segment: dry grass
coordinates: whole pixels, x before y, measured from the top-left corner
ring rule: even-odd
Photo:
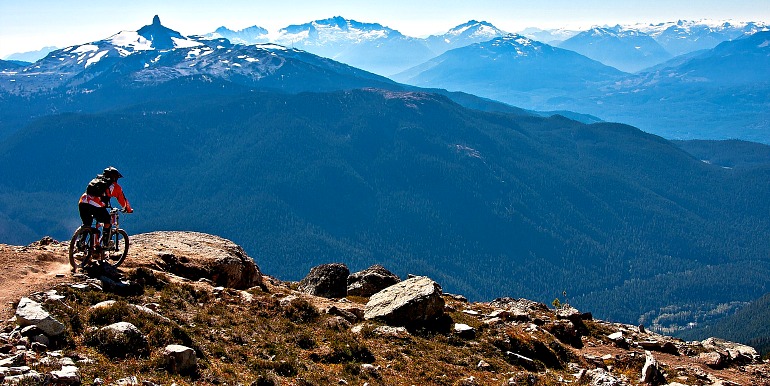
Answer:
[[[91,305],[114,297],[99,291],[86,291],[62,288],[65,298],[52,312],[67,325],[67,333],[60,345],[67,355],[92,360],[90,364],[79,364],[84,384],[91,384],[97,376],[108,383],[130,376],[160,384],[275,385],[324,385],[337,384],[360,385],[501,385],[505,384],[542,385],[556,384],[558,377],[571,378],[563,366],[570,358],[567,349],[547,332],[526,332],[527,323],[517,326],[510,324],[503,330],[484,325],[478,317],[457,311],[449,313],[450,322],[467,324],[478,330],[474,339],[463,339],[450,332],[427,329],[415,331],[406,339],[378,335],[372,332],[377,324],[371,323],[358,334],[351,332],[338,317],[321,313],[309,302],[302,298],[281,302],[289,287],[249,290],[251,301],[246,301],[240,292],[226,289],[216,292],[208,285],[170,282],[159,273],[150,278],[142,271],[146,285],[144,295],[122,298],[110,307],[92,310]],[[135,325],[147,336],[151,349],[149,355],[119,359],[110,358],[89,343],[94,329],[118,321],[126,321]],[[196,349],[199,369],[194,374],[180,375],[167,372],[160,354],[167,344],[181,344]],[[146,315],[130,305],[141,305],[157,302],[159,313],[172,321]],[[511,359],[506,350],[533,356],[538,364],[535,369]],[[447,299],[450,309],[461,310],[468,305]],[[365,303],[364,298],[352,298],[352,302]],[[477,366],[483,361],[489,365],[485,369]]]

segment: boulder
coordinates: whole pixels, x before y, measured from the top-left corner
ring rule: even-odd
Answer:
[[[658,363],[650,351],[645,351],[645,364],[643,367],[641,374],[640,382],[648,384],[654,386],[665,384],[666,382],[665,378],[659,367]]]
[[[376,319],[391,325],[404,326],[423,323],[435,320],[442,316],[444,312],[444,302],[440,285],[428,277],[414,277],[386,288],[372,296],[366,305],[364,319],[369,320]]]
[[[163,352],[163,356],[166,360],[166,367],[170,372],[184,374],[194,373],[197,369],[197,359],[195,351],[191,348],[180,345],[167,345]]]
[[[18,305],[15,314],[17,323],[22,327],[31,326],[35,326],[41,330],[46,336],[53,337],[62,334],[65,330],[65,326],[60,322],[54,318],[38,303],[26,297],[22,297]]]
[[[126,322],[119,322],[101,328],[96,333],[95,342],[97,349],[109,357],[118,358],[122,358],[130,356],[145,356],[149,355],[150,348],[146,337],[137,327],[130,323]]]
[[[195,281],[204,278],[212,281],[215,286],[221,286],[238,289],[244,289],[263,285],[262,273],[252,258],[248,256],[241,247],[229,240],[208,234],[193,232],[152,232],[132,236],[132,247],[137,256],[157,256],[156,260],[148,262],[139,259],[135,262],[129,258],[126,262],[128,266],[136,265],[141,266],[146,265],[150,268],[162,270]]]
[[[354,273],[349,276],[347,280],[347,291],[348,295],[365,297],[369,297],[382,290],[401,281],[399,277],[389,271],[380,265],[373,265],[365,270]]]
[[[701,345],[707,350],[724,353],[731,365],[732,364],[748,364],[759,360],[759,356],[756,350],[752,347],[737,343],[711,337],[701,342]]]
[[[51,371],[50,375],[51,375],[53,381],[58,385],[80,385],[82,381],[80,373],[78,367],[70,365],[66,365],[68,366],[63,366],[61,370],[55,371]]]
[[[706,353],[702,353],[698,355],[698,359],[700,362],[713,369],[722,369],[726,366],[727,362],[725,356],[717,352],[708,352]]]
[[[312,295],[328,298],[342,298],[347,296],[347,281],[349,274],[349,269],[344,264],[339,263],[325,264],[313,267],[308,275],[300,281],[298,290]]]

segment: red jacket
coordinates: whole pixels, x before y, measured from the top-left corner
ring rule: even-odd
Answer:
[[[131,208],[130,205],[124,194],[121,186],[117,182],[113,182],[107,190],[105,194],[107,197],[116,198],[121,206],[129,212]],[[89,195],[85,192],[81,197],[79,203],[87,203],[93,206],[100,207],[105,207],[107,203],[102,201],[102,197]]]

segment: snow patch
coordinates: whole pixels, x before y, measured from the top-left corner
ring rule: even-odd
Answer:
[[[260,44],[254,45],[258,48],[260,48],[268,50],[276,50],[287,51],[288,49],[287,47],[280,45],[267,43],[269,44]]]
[[[74,50],[71,52],[76,53],[86,53],[91,52],[98,51],[99,47],[95,45],[91,44],[85,44],[87,45],[82,45],[78,47]]]
[[[201,46],[204,44],[202,43],[188,39],[183,39],[172,37],[171,38],[176,48],[189,48]]]
[[[107,39],[112,44],[115,46],[127,49],[127,53],[129,54],[133,51],[142,51],[155,50],[152,46],[152,42],[148,40],[134,31],[123,31]]]
[[[101,51],[96,54],[86,61],[85,67],[89,67],[91,65],[100,61],[108,52],[106,49],[105,51]]]
[[[761,48],[764,48],[770,46],[770,40],[767,40],[765,41],[757,47]]]

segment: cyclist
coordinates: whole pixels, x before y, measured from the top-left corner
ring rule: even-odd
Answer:
[[[103,224],[102,235],[107,235],[111,225],[110,216],[107,207],[110,206],[110,200],[112,197],[116,198],[123,209],[128,213],[134,212],[123,192],[122,188],[116,181],[124,176],[114,167],[111,166],[104,169],[103,173],[99,175],[89,182],[85,193],[81,196],[78,207],[83,226],[90,227],[94,219],[99,223]],[[101,237],[101,247],[105,247],[109,240],[105,237]]]

